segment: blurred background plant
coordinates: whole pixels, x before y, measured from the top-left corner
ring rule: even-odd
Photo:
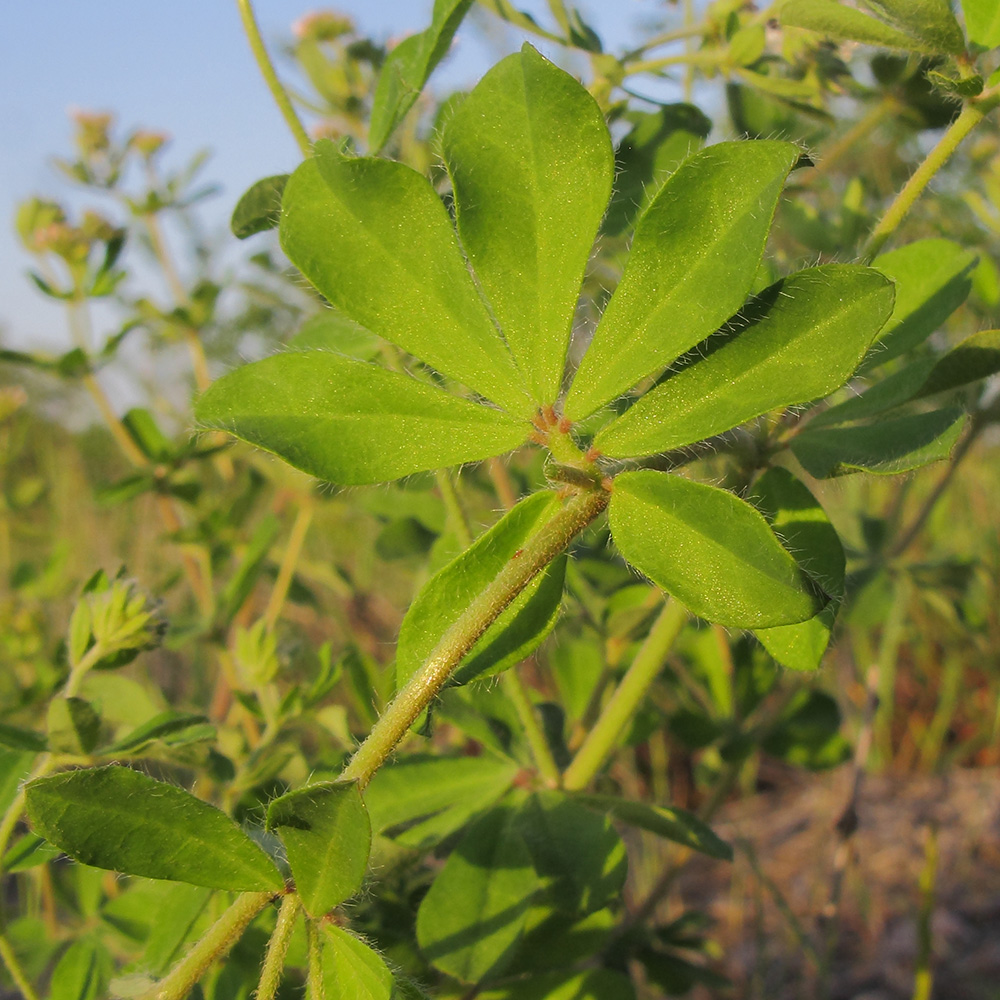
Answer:
[[[240,264],[224,263],[197,217],[214,188],[203,181],[204,154],[177,170],[163,169],[164,134],[141,128],[123,134],[110,114],[75,113],[73,150],[58,167],[102,207],[76,215],[46,193],[19,206],[15,222],[38,291],[64,307],[68,334],[62,354],[0,350],[0,862],[6,879],[2,942],[8,992],[59,998],[138,995],[145,975],[160,976],[222,909],[208,890],[113,876],[65,861],[21,823],[21,781],[68,764],[132,760],[252,823],[274,796],[312,776],[332,776],[394,692],[393,645],[402,616],[419,586],[543,477],[538,451],[392,486],[332,490],[220,435],[191,436],[190,398],[236,361],[289,346],[326,348],[369,361],[385,352],[381,340],[323,306],[265,233],[273,183],[237,207],[232,226],[253,251]],[[935,240],[927,256],[893,258],[906,288],[922,284],[902,334],[882,347],[814,425],[855,426],[906,402],[941,390],[971,416],[963,429],[951,421],[890,469],[860,459],[853,467],[877,473],[830,478],[795,451],[848,550],[844,605],[819,671],[788,670],[754,637],[703,624],[685,627],[598,784],[637,800],[687,809],[739,836],[735,874],[714,862],[715,898],[685,882],[691,849],[633,827],[624,907],[568,925],[531,924],[513,967],[521,971],[585,962],[633,975],[640,995],[771,996],[911,995],[930,974],[934,924],[929,918],[898,983],[840,938],[856,919],[876,942],[900,891],[934,912],[932,849],[916,852],[928,877],[863,891],[867,789],[904,789],[941,775],[913,809],[913,830],[935,820],[959,774],[1000,765],[1000,545],[997,383],[980,375],[999,369],[1000,128],[987,116],[904,221],[900,243]],[[617,143],[617,188],[585,286],[579,328],[589,329],[618,277],[635,215],[682,158],[710,139],[783,137],[804,144],[814,165],[794,173],[758,287],[803,264],[863,257],[874,223],[996,64],[997,39],[983,34],[979,61],[919,44],[886,52],[810,30],[775,6],[734,1],[664,3],[661,22],[634,51],[609,53],[581,12],[554,1],[534,17],[501,0],[481,0],[468,21],[493,39],[532,38],[578,70],[607,115]],[[441,701],[430,736],[412,735],[405,750],[506,761],[530,774],[577,751],[610,691],[637,656],[653,655],[662,595],[609,554],[604,533],[592,528],[575,549],[558,629],[520,668],[521,683],[453,688]],[[279,68],[308,83],[292,97],[312,136],[390,155],[430,174],[447,196],[435,139],[456,95],[413,92],[395,131],[376,98],[392,53],[338,12],[306,13],[291,29]],[[472,995],[427,962],[413,943],[413,917],[438,862],[467,822],[494,802],[513,779],[505,770],[471,802],[461,768],[410,772],[414,788],[454,788],[454,801],[427,826],[404,812],[383,825],[369,892],[350,906],[350,919],[398,971],[397,995]],[[668,463],[696,462],[709,480],[739,488],[800,430],[795,413],[775,413]],[[802,796],[800,821],[821,831],[804,865],[808,892],[767,875],[768,802]],[[269,910],[198,989],[206,999],[250,996],[274,916]],[[156,375],[128,389],[142,403],[121,413],[113,388],[131,376],[123,346],[136,340]],[[989,971],[970,962],[939,995],[986,997]],[[644,82],[674,80],[685,100],[663,104],[643,98]],[[306,946],[294,938],[283,995],[295,995]],[[898,388],[859,407],[852,398],[885,375]],[[426,41],[426,74],[446,54],[450,33]],[[525,705],[547,740],[541,752],[523,725]],[[968,842],[952,835],[953,875]],[[516,996],[501,980],[480,996]],[[79,419],[86,404],[103,422]]]

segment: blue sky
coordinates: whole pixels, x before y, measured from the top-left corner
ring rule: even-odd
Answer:
[[[203,178],[221,183],[222,193],[203,207],[207,227],[221,230],[238,195],[257,178],[293,168],[300,156],[257,72],[241,30],[234,0],[14,0],[5,5],[0,57],[0,327],[9,346],[60,349],[66,344],[61,309],[42,299],[24,277],[30,262],[11,234],[15,205],[32,194],[55,196],[77,205],[95,204],[93,198],[68,195],[69,189],[49,163],[52,156],[70,153],[71,131],[68,108],[115,111],[122,129],[140,126],[163,130],[174,136],[167,161],[179,164],[205,146],[213,153]],[[428,21],[433,0],[335,0],[331,6],[354,17],[360,28],[380,41],[422,29]],[[639,25],[655,21],[676,8],[655,0],[578,0],[577,4],[613,50],[642,35]],[[513,49],[522,39],[512,31],[486,41],[474,28],[463,26],[455,47],[430,84],[445,90],[474,82],[506,48]],[[290,37],[291,22],[316,6],[303,0],[257,0],[258,17],[271,50]],[[544,0],[523,0],[518,5],[546,21]]]

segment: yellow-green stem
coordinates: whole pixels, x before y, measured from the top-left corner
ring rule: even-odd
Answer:
[[[517,557],[511,559],[446,633],[423,665],[389,705],[342,773],[343,779],[356,779],[363,788],[407,733],[409,728],[436,695],[460,661],[484,632],[539,572],[567,547],[574,537],[606,508],[609,496],[602,488],[573,494],[547,524],[527,541]]]
[[[676,601],[668,598],[631,665],[563,776],[563,787],[568,791],[578,791],[586,787],[615,748],[649,689],[661,672],[665,659],[688,617],[688,611]]]
[[[935,175],[947,162],[960,144],[1000,102],[1000,84],[983,93],[977,100],[969,102],[900,191],[869,237],[862,256],[865,263],[873,261],[884,245],[896,230]]]
[[[247,892],[241,894],[171,972],[139,1000],[185,1000],[196,984],[208,970],[212,963],[229,951],[246,928],[269,903],[273,897],[273,893],[259,892]]]
[[[40,995],[35,991],[19,961],[9,939],[4,931],[0,929],[0,956],[9,973],[14,984],[21,993],[24,1000],[40,1000]]]
[[[262,968],[255,1000],[274,1000],[280,986],[287,952],[300,908],[299,897],[294,893],[289,893],[283,898],[274,930],[271,935]]]
[[[271,592],[265,612],[266,628],[270,631],[274,629],[284,605],[299,558],[313,517],[314,507],[311,498],[306,498],[301,503],[290,533],[275,582]]]
[[[537,714],[528,694],[517,673],[516,665],[505,672],[502,681],[506,693],[513,703],[520,719],[531,754],[540,774],[547,785],[553,788],[558,787],[560,780],[560,772],[538,720]]]
[[[260,72],[297,143],[304,157],[309,157],[312,152],[312,143],[293,106],[290,97],[279,79],[262,38],[252,5],[251,0],[237,0],[243,27]]]
[[[319,931],[316,922],[306,919],[306,931],[308,955],[307,990],[306,1000],[326,1000],[322,961],[321,943],[319,937]]]
[[[445,507],[447,518],[462,548],[466,549],[474,542],[473,533],[465,511],[461,503],[451,471],[443,468],[435,473],[435,479]]]

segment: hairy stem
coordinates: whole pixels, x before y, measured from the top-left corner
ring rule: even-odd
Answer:
[[[256,1000],[274,1000],[281,982],[287,952],[300,908],[299,897],[294,893],[289,893],[283,898],[274,930],[269,940],[256,994]]]
[[[563,787],[569,791],[577,791],[586,787],[617,745],[628,724],[662,669],[665,659],[688,617],[688,612],[680,603],[668,598],[633,662],[563,776]]]
[[[936,174],[947,162],[962,142],[1000,102],[1000,84],[983,93],[977,100],[969,102],[900,191],[871,234],[862,255],[864,263],[871,263],[895,231]]]
[[[185,1000],[196,984],[208,970],[212,963],[227,952],[257,915],[269,904],[274,894],[265,892],[245,892],[240,895],[173,970],[140,1000]]]
[[[517,557],[511,559],[444,635],[421,669],[417,671],[386,709],[342,773],[343,779],[356,779],[363,788],[445,683],[451,673],[478,639],[503,611],[548,564],[567,547],[574,537],[606,508],[610,495],[602,488],[574,493],[553,517],[527,541]]]
[[[297,143],[303,155],[308,158],[312,152],[312,143],[293,106],[290,97],[278,77],[263,41],[253,9],[251,0],[237,0],[244,30],[260,72]]]

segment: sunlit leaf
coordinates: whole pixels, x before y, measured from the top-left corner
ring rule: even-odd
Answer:
[[[671,594],[695,614],[719,624],[750,629],[806,621],[824,604],[758,511],[729,492],[670,474],[644,470],[620,474],[615,480],[609,511],[612,537],[625,559],[662,589]]]
[[[598,433],[594,447],[613,457],[647,455],[688,444],[729,429],[774,408],[803,403],[828,395],[851,376],[893,308],[893,286],[874,269],[848,265],[828,265],[800,272],[776,283],[748,304],[730,326],[690,355],[682,369],[645,394],[621,417]]]
[[[406,375],[323,351],[284,353],[242,367],[216,381],[200,399],[194,413],[202,426],[223,429],[319,478],[344,485],[357,485],[395,479],[411,473],[482,459],[515,448],[527,438],[531,425],[490,408],[458,397]]]
[[[281,891],[284,883],[271,860],[227,815],[178,787],[154,780],[128,768],[112,765],[105,767],[71,771],[35,780],[26,786],[26,808],[33,828],[59,849],[84,864],[130,874],[237,891]]]
[[[328,140],[316,143],[314,157],[302,164],[291,177],[284,192],[280,232],[282,246],[292,261],[335,308],[369,330],[422,359],[438,371],[521,416],[530,416],[534,409],[521,376],[472,281],[447,210],[427,178],[403,164],[388,160],[342,156]]]
[[[641,379],[656,373],[715,330],[740,308],[752,286],[784,180],[800,155],[796,145],[770,141],[722,142],[691,157],[670,176],[638,223],[624,274],[607,306],[567,397],[564,412],[573,420],[581,419],[631,388]]]
[[[486,74],[450,118],[442,137],[442,152],[454,187],[458,229],[464,248],[532,394],[538,404],[554,403],[560,388],[569,338],[586,263],[610,195],[614,163],[609,133],[599,106],[583,86],[526,44],[519,53],[507,57]]]

